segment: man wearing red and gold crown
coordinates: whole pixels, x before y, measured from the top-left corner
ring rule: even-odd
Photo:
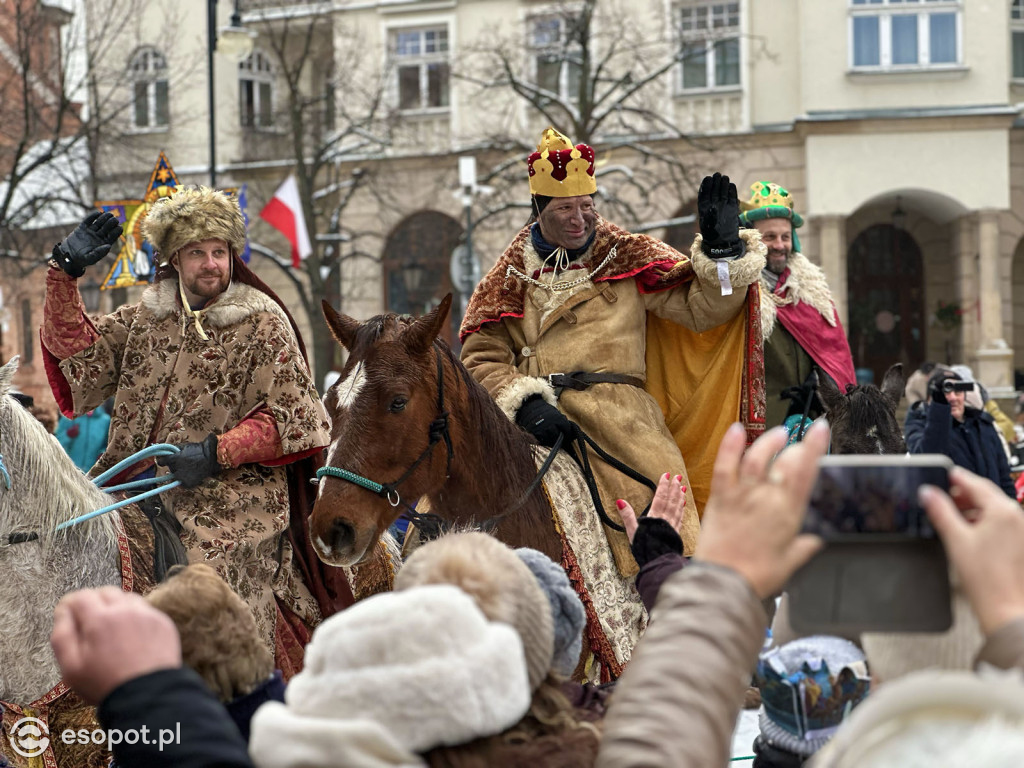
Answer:
[[[534,218],[521,230],[474,292],[461,327],[463,363],[513,420],[550,448],[561,432],[571,438],[574,423],[611,455],[656,482],[665,472],[681,476],[687,491],[686,515],[680,530],[686,556],[693,554],[699,531],[699,511],[707,497],[713,461],[721,437],[732,422],[743,421],[751,440],[764,428],[763,368],[757,283],[766,258],[757,230],[738,231],[739,205],[735,186],[720,174],[703,179],[698,202],[701,228],[688,257],[650,236],[633,234],[601,218],[595,204],[594,150],[548,127],[528,162]],[[602,504],[609,517],[618,524],[618,499],[642,510],[651,500],[653,492],[590,453],[590,460]],[[624,533],[605,527],[620,572],[629,576],[638,570]]]

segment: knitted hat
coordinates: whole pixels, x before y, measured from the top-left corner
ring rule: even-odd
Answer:
[[[564,677],[571,677],[580,659],[583,635],[586,623],[586,614],[584,606],[572,586],[564,569],[541,552],[527,548],[519,548],[514,551],[531,571],[547,597],[551,607],[554,635],[554,656],[552,665],[555,672]]]
[[[235,255],[243,253],[246,241],[246,227],[243,215],[236,199],[220,191],[201,186],[194,188],[178,188],[177,192],[152,204],[141,226],[143,235],[154,247],[162,260],[169,260],[171,256],[187,244],[208,239],[221,239],[228,243]]]
[[[522,641],[531,691],[536,689],[551,670],[554,648],[551,610],[547,599],[530,570],[514,551],[490,535],[477,532],[447,534],[420,547],[410,556],[395,578],[394,590],[402,590],[426,584],[451,584],[470,594],[489,621],[506,622],[517,631]]]
[[[751,185],[752,196],[749,200],[740,202],[740,222],[742,227],[753,228],[753,222],[773,218],[784,218],[791,221],[793,229],[793,251],[801,252],[800,244],[795,230],[803,225],[804,221],[801,215],[795,212],[795,203],[789,191],[774,182],[758,181]]]
[[[948,670],[969,670],[984,641],[979,625],[967,599],[955,588],[952,603],[953,624],[948,631],[941,633],[863,633],[861,641],[873,675],[878,677],[882,682],[889,682],[912,672],[932,668]]]
[[[815,768],[850,768],[866,766],[886,766],[943,768],[955,766],[1015,766],[1024,763],[1024,691],[1019,672],[1006,673],[989,670],[982,674],[942,671],[920,672],[881,686],[855,711],[833,739],[816,757]]]
[[[541,195],[551,197],[571,197],[595,194],[597,188],[595,174],[595,151],[587,144],[579,144],[574,147],[568,137],[550,126],[543,133],[536,151],[527,158],[530,191],[531,195]]]
[[[509,625],[488,621],[471,597],[451,585],[435,585],[372,596],[329,618],[318,627],[306,649],[304,669],[287,686],[284,704],[272,702],[259,708],[252,722],[251,753],[261,766],[416,765],[415,755],[441,745],[452,746],[499,733],[517,723],[529,709],[531,699],[520,639]]]
[[[761,737],[770,745],[795,755],[811,755],[823,746],[832,736],[850,710],[867,696],[870,684],[863,653],[852,642],[836,637],[813,636],[798,639],[763,654],[757,667],[757,678],[763,705],[759,715]]]

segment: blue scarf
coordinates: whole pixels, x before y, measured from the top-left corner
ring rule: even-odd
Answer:
[[[552,245],[545,240],[542,234],[538,223],[534,223],[531,227],[531,238],[533,247],[540,257],[543,260],[550,256],[559,246]],[[586,252],[593,242],[596,236],[596,228],[581,248],[575,249],[565,249],[570,260],[575,260]]]

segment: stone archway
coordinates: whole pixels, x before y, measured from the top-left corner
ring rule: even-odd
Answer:
[[[411,214],[396,226],[388,236],[383,253],[384,291],[384,304],[386,311],[401,314],[420,315],[437,305],[448,292],[456,292],[451,283],[450,260],[452,252],[462,239],[463,228],[455,219],[443,213],[426,210]],[[443,334],[448,344],[456,344],[461,317],[454,311]]]
[[[880,383],[887,368],[894,363],[902,361],[905,371],[913,371],[925,360],[927,321],[921,248],[913,236],[904,229],[888,224],[874,224],[860,232],[849,247],[847,257],[848,295],[848,315],[847,332],[856,367],[873,370],[875,384]]]

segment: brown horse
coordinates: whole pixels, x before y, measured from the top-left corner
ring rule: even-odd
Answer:
[[[846,393],[842,393],[827,373],[820,376],[819,395],[827,410],[827,416],[832,432],[832,453],[837,454],[894,454],[907,453],[901,429],[895,414],[904,390],[905,383],[900,362],[887,369],[881,388],[871,384],[848,386]]]
[[[351,354],[342,375],[323,397],[332,421],[332,437],[326,466],[341,468],[378,484],[401,482],[394,488],[379,494],[346,479],[324,475],[310,521],[311,534],[321,558],[331,565],[350,566],[361,561],[405,508],[423,497],[432,511],[456,528],[476,527],[488,520],[497,519],[494,535],[512,546],[534,547],[558,562],[562,559],[562,542],[552,520],[552,512],[541,487],[534,490],[512,514],[502,515],[518,503],[536,475],[533,439],[513,424],[494,403],[487,391],[470,376],[447,345],[436,337],[450,309],[450,295],[428,315],[415,320],[390,314],[377,316],[362,324],[323,304],[324,315],[334,338]]]
[[[377,316],[362,324],[323,305],[324,315],[335,339],[351,353],[341,377],[323,397],[332,422],[332,438],[310,522],[311,539],[321,559],[330,564],[361,569],[378,559],[380,537],[404,510],[420,523],[432,523],[438,528],[483,528],[510,546],[536,548],[563,566],[583,603],[588,617],[584,653],[591,652],[600,667],[588,667],[584,675],[592,679],[619,675],[647,621],[632,578],[621,578],[583,478],[572,459],[560,453],[541,483],[534,485],[538,462],[546,453],[532,437],[512,423],[437,334],[444,323],[452,301],[448,295],[434,311],[416,320],[391,314]],[[427,505],[431,513],[427,522],[416,517]],[[356,572],[356,593],[366,594],[360,583]]]

